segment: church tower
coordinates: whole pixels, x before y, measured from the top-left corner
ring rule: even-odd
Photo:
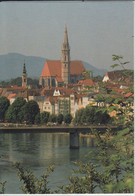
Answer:
[[[64,84],[68,85],[66,84],[70,83],[70,49],[68,41],[67,27],[65,25],[64,40],[62,46],[62,55],[61,60],[62,68],[61,72],[62,70],[62,78],[64,82]]]
[[[25,65],[25,61],[24,63],[23,71],[22,78],[22,87],[27,88],[27,74]]]

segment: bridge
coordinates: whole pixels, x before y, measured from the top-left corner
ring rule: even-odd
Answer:
[[[114,132],[118,130],[119,130],[119,126],[106,126],[102,125],[98,126],[53,126],[49,127],[45,126],[25,126],[23,127],[19,126],[15,125],[17,126],[0,127],[0,134],[3,133],[17,133],[15,134],[24,133],[69,133],[70,137],[70,148],[73,149],[78,149],[79,147],[79,134],[81,133],[85,134],[88,133],[92,133],[91,129],[98,129],[102,134],[105,133],[106,129],[109,128]]]

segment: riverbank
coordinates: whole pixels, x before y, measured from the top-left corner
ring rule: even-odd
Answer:
[[[47,133],[64,134],[69,134],[73,132],[78,132],[80,137],[88,137],[95,138],[95,136],[92,132],[91,129],[96,129],[100,130],[100,133],[102,133],[101,137],[103,138],[105,137],[104,133],[105,133],[108,126],[102,125],[98,126],[94,125],[90,126],[75,126],[71,125],[71,124],[67,126],[68,125],[62,126],[64,125],[55,126],[57,125],[50,126],[40,125],[26,125],[22,124],[8,123],[0,123],[0,133],[17,133],[15,134],[24,133]],[[112,126],[113,130],[112,132],[112,136],[109,137],[112,138],[113,138],[113,135],[118,128],[117,126]]]

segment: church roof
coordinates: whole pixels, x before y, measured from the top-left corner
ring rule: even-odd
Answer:
[[[52,76],[56,76],[57,80],[60,82],[62,82],[62,78],[61,67],[62,66],[61,61],[46,61],[46,62],[42,71],[41,76],[43,77]],[[82,73],[85,69],[85,68],[82,62],[80,61],[71,61],[70,64],[70,74],[73,75],[78,75],[82,74]]]
[[[70,64],[70,74],[73,75],[78,75],[82,74],[83,71],[85,71],[85,68],[82,62],[80,61],[71,61]]]

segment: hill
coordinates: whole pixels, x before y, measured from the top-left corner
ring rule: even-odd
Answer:
[[[46,60],[48,59],[46,58],[39,57],[33,56],[28,56],[16,53],[7,53],[9,54],[1,55],[0,56],[0,81],[5,80],[9,80],[12,78],[21,77],[23,68],[24,60],[25,60],[28,77],[35,78],[39,78],[43,68]],[[108,70],[99,69],[87,63],[82,61],[87,71],[88,70],[92,70],[94,76],[100,75],[103,76],[107,71]]]

